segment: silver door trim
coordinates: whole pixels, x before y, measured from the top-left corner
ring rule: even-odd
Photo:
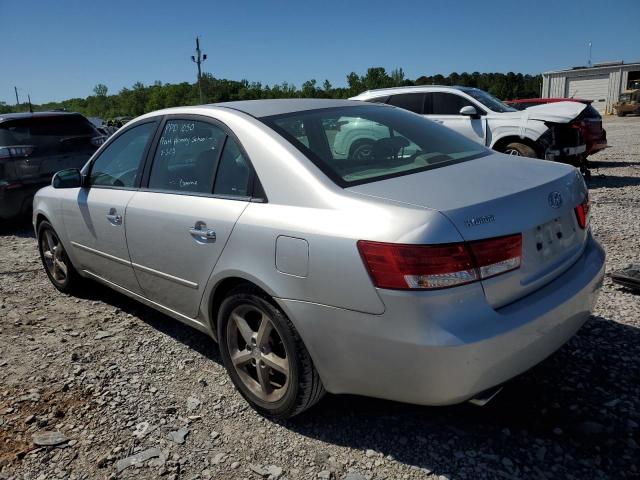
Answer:
[[[165,273],[136,263],[131,263],[134,269],[137,269],[146,273],[148,273],[187,287],[195,289],[198,289],[199,287],[198,283],[192,282],[188,280]]]
[[[72,241],[71,245],[77,248],[127,266],[129,266],[139,270],[165,279],[193,289],[199,289],[199,284],[157,270],[138,264],[120,258]]]
[[[131,262],[109,254],[72,241],[71,245],[79,249],[113,261],[127,266],[132,266]]]

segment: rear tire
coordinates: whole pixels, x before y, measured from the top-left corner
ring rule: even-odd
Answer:
[[[538,158],[537,154],[533,148],[525,144],[517,142],[512,142],[504,147],[501,152],[509,155],[516,156],[520,156],[534,158]]]
[[[65,294],[73,294],[79,292],[81,288],[81,278],[77,271],[72,264],[56,232],[48,221],[42,221],[38,227],[37,234],[40,257],[46,273],[54,287]]]
[[[261,415],[272,418],[283,419],[292,417],[311,407],[321,399],[325,392],[323,385],[304,344],[292,323],[270,297],[256,287],[241,286],[232,290],[221,304],[218,315],[217,333],[223,362],[235,386],[249,404]]]

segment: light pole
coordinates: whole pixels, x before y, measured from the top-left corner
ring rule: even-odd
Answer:
[[[200,99],[200,103],[204,104],[201,84],[201,63],[207,59],[207,55],[201,53],[199,42],[199,37],[196,37],[196,55],[191,57],[192,61],[197,64],[197,79],[199,91]]]

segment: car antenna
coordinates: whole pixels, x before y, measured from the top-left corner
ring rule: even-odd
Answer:
[[[30,94],[28,94],[28,98],[29,112],[32,113],[33,113],[32,103],[31,102],[30,98]]]

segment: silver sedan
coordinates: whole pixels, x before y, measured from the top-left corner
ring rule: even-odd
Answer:
[[[440,405],[488,398],[496,387],[538,363],[565,343],[589,317],[603,278],[605,254],[590,232],[588,191],[574,167],[535,159],[509,157],[492,151],[418,115],[391,106],[332,100],[272,100],[239,102],[162,110],[134,119],[109,139],[81,170],[63,170],[34,199],[33,221],[44,266],[54,286],[64,293],[91,286],[84,279],[96,280],[209,335],[219,343],[223,361],[236,388],[256,410],[271,417],[290,417],[312,406],[325,392],[358,394],[426,405]]]

